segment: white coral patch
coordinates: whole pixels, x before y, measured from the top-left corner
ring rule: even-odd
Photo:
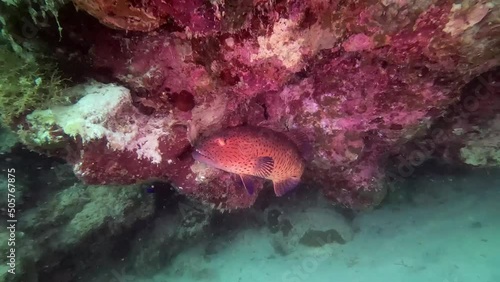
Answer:
[[[114,150],[126,150],[137,153],[138,158],[147,159],[156,164],[160,163],[162,159],[158,146],[160,138],[168,135],[168,129],[174,122],[164,118],[147,117],[133,107],[129,89],[112,84],[104,84],[92,82],[66,90],[82,93],[83,97],[76,104],[69,106],[56,106],[47,110],[36,110],[25,118],[30,125],[29,131],[32,132],[32,142],[45,146],[57,141],[52,139],[51,129],[55,126],[61,128],[62,132],[71,137],[80,139],[83,144],[104,138],[108,141],[107,146]],[[26,129],[20,128],[20,135]]]
[[[270,37],[262,36],[258,37],[259,48],[258,53],[251,56],[251,60],[254,60],[270,58],[275,56],[280,59],[287,68],[292,68],[300,62],[301,58],[301,54],[300,49],[303,43],[304,39],[300,37],[295,39],[296,35],[294,32],[297,23],[291,20],[285,19],[281,19],[273,25],[273,33]]]
[[[251,56],[251,61],[276,57],[282,62],[285,67],[292,69],[296,71],[300,70],[300,64],[303,54],[312,55],[323,49],[329,49],[333,47],[337,41],[339,36],[336,33],[333,26],[324,29],[320,24],[316,24],[305,30],[301,30],[297,27],[300,22],[282,18],[273,25],[273,33],[269,36],[260,36],[257,38],[259,45],[258,53]]]

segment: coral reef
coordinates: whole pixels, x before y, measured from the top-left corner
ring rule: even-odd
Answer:
[[[223,210],[250,207],[259,194],[247,195],[233,176],[194,162],[189,155],[190,146],[199,138],[220,128],[244,124],[267,126],[279,131],[297,131],[308,138],[313,150],[300,190],[319,186],[327,197],[344,206],[360,209],[378,204],[385,195],[386,163],[391,153],[398,152],[404,144],[425,134],[435,121],[460,99],[462,88],[475,77],[500,65],[499,6],[493,1],[470,1],[455,5],[452,1],[368,2],[340,1],[238,1],[232,4],[215,1],[132,2],[123,0],[109,4],[104,1],[75,1],[76,5],[113,29],[97,24],[80,12],[78,17],[61,19],[67,38],[60,44],[65,48],[91,48],[87,54],[97,80],[122,84],[102,86],[93,95],[82,89],[84,96],[76,105],[34,112],[20,122],[22,140],[41,151],[56,153],[70,161],[80,179],[92,184],[118,183],[127,184],[158,178],[171,181],[178,191]],[[256,187],[257,193],[268,186],[261,180]]]

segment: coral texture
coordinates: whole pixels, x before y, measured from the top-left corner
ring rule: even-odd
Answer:
[[[151,1],[125,6],[130,1],[115,1],[111,8],[104,1],[74,2],[100,21],[116,29],[154,31],[141,33],[127,33],[98,26],[90,33],[71,23],[65,25],[66,32],[79,35],[78,40],[92,46],[89,54],[96,72],[105,73],[128,89],[106,85],[91,98],[83,99],[71,109],[53,109],[56,122],[50,121],[51,126],[40,127],[35,121],[40,112],[28,116],[23,131],[40,132],[40,128],[49,128],[64,141],[65,155],[74,165],[75,172],[88,183],[131,183],[153,178],[169,180],[182,192],[221,209],[243,208],[252,205],[258,194],[248,196],[234,176],[194,162],[188,153],[195,140],[220,128],[244,124],[268,126],[281,131],[295,130],[307,136],[314,149],[300,190],[318,186],[328,198],[348,207],[364,207],[376,204],[384,197],[385,163],[389,152],[397,151],[402,145],[426,132],[433,122],[460,98],[461,89],[476,76],[500,64],[500,7],[493,1],[466,1],[459,5],[450,1],[238,1],[234,2],[189,0],[185,1]],[[74,121],[70,113],[82,110],[84,118]],[[120,93],[108,96],[108,86]],[[257,192],[265,187],[264,181],[259,181]],[[84,104],[94,101],[94,106]]]

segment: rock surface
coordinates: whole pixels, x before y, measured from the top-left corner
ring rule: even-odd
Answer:
[[[500,72],[497,68],[497,71],[491,72],[477,78],[475,82],[468,90],[468,94],[462,99],[461,103],[453,109],[458,112],[450,122],[448,127],[444,127],[444,123],[437,123],[436,126],[443,126],[451,137],[442,153],[441,157],[451,163],[463,163],[475,167],[500,167]]]
[[[282,247],[287,249],[300,244],[309,247],[321,247],[328,244],[345,244],[353,239],[354,233],[352,227],[345,217],[331,208],[323,207],[313,207],[315,208],[297,209],[291,209],[284,211],[277,209],[269,209],[268,214],[268,219],[267,223],[269,228],[272,233],[276,234],[276,241],[283,241],[287,243]],[[279,214],[275,223],[270,220],[272,212]]]
[[[435,121],[429,129],[394,151],[395,156],[390,176],[390,180],[401,180],[412,175],[427,160],[432,159],[443,165],[454,167],[490,168],[500,166],[500,143],[498,142],[500,134],[500,117],[498,113],[500,109],[500,73],[498,68],[476,78],[463,89],[464,94],[459,101],[451,105],[443,116]]]
[[[3,154],[10,152],[11,150],[19,141],[15,133],[8,129],[4,128],[0,128],[0,155]]]

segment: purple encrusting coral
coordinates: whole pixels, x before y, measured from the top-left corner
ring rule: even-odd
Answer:
[[[118,132],[132,123],[145,125],[155,121],[154,131],[139,126],[135,141],[138,147],[122,146],[118,149],[105,137],[87,142],[78,139],[66,148],[68,158],[75,166],[75,172],[87,183],[131,183],[154,178],[169,180],[183,193],[226,210],[251,206],[259,193],[247,195],[232,175],[203,166],[189,157],[190,146],[198,138],[221,128],[243,124],[261,125],[284,131],[295,130],[308,137],[314,149],[301,188],[320,187],[327,197],[343,205],[359,208],[377,204],[384,196],[385,163],[390,152],[398,152],[401,146],[424,132],[459,98],[462,87],[475,77],[500,64],[500,7],[489,1],[468,1],[457,5],[450,1],[274,1],[242,0],[233,2],[192,0],[135,2],[122,0],[110,7],[100,1],[75,1],[76,4],[110,27],[123,30],[144,31],[140,33],[127,33],[102,27],[89,33],[69,23],[65,29],[80,35],[81,40],[91,44],[90,58],[94,69],[105,70],[118,82],[130,89],[132,98],[118,107],[106,121],[105,128]],[[149,150],[158,158],[142,158],[137,150]],[[149,25],[139,25],[135,19],[144,24],[143,16],[150,21]],[[257,193],[263,188],[263,179],[256,188]],[[155,139],[155,146],[144,148],[140,145],[152,144]]]

